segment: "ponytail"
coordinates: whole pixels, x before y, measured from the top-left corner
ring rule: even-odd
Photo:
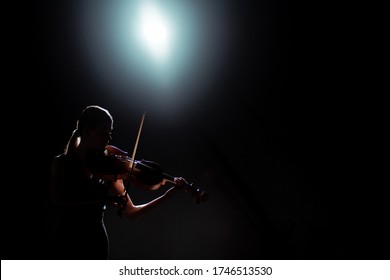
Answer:
[[[69,139],[67,144],[64,149],[63,154],[65,154],[72,153],[78,146],[80,142],[80,135],[81,137],[79,130],[76,128],[72,133]]]

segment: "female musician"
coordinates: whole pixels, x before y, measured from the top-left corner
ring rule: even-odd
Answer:
[[[90,167],[91,157],[96,165],[96,155],[104,155],[107,146],[111,139],[113,128],[113,119],[109,111],[99,106],[93,105],[85,108],[77,121],[76,126],[62,154],[55,157],[52,162],[50,187],[52,201],[58,209],[58,218],[51,237],[51,246],[52,258],[57,259],[108,259],[109,249],[108,237],[104,223],[104,213],[107,204],[119,207],[124,215],[129,218],[135,217],[147,210],[153,208],[188,183],[181,177],[174,177],[175,186],[169,189],[162,195],[147,203],[140,205],[135,205],[127,192],[122,179],[115,178],[108,180],[99,178],[92,173]]]

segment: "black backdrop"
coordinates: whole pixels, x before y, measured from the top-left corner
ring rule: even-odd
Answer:
[[[168,121],[150,113],[146,120],[138,153],[142,157],[159,162],[168,173],[183,176],[205,188],[211,196],[208,202],[198,205],[184,192],[142,218],[132,221],[118,218],[114,209],[107,209],[106,223],[110,239],[110,259],[373,259],[386,258],[385,227],[386,205],[378,201],[382,196],[368,171],[373,162],[366,151],[366,139],[370,131],[360,110],[356,110],[353,92],[365,86],[352,78],[354,64],[350,60],[350,52],[339,12],[321,4],[266,1],[226,1],[231,26],[229,55],[219,73],[207,89],[212,95],[195,102],[185,115],[182,111],[175,121]],[[4,123],[3,150],[6,154],[3,206],[4,227],[2,259],[45,259],[46,242],[52,218],[48,189],[49,171],[52,157],[61,152],[80,112],[88,104],[98,104],[109,109],[115,120],[114,144],[131,151],[144,107],[122,108],[111,94],[95,85],[87,71],[76,45],[72,43],[72,35],[78,27],[72,20],[77,1],[40,1],[33,2],[31,9],[16,7],[12,9],[18,16],[7,20],[10,32],[6,42],[6,88],[3,92]],[[157,194],[130,188],[135,200],[141,202]],[[256,35],[260,24],[264,25],[267,41],[259,42]],[[266,10],[267,18],[259,18],[258,9]]]

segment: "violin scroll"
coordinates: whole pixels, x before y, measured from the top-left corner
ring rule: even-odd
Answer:
[[[186,186],[187,190],[185,191],[190,192],[191,192],[191,197],[193,197],[196,199],[196,203],[199,204],[200,202],[204,202],[208,200],[209,196],[205,191],[197,187],[192,183],[191,183]]]
[[[166,183],[166,182],[170,182],[176,184],[174,177],[164,172],[162,168],[158,163],[151,161],[142,160],[137,163],[136,167],[138,167],[142,172],[139,173],[139,178],[143,177],[142,178],[144,182],[148,181],[150,185],[142,186],[145,189],[149,190],[153,190],[157,189]],[[186,192],[191,193],[191,197],[195,198],[197,204],[204,202],[208,200],[209,196],[205,191],[200,188],[195,186],[194,183],[190,183],[186,182],[184,189]],[[156,182],[160,184],[158,188],[154,187],[151,188],[150,186],[155,186]]]

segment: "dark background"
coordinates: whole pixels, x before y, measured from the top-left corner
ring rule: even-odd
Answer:
[[[370,118],[381,111],[373,109],[367,98],[372,89],[367,77],[358,75],[364,59],[354,60],[357,51],[349,42],[351,34],[343,14],[335,9],[311,2],[267,1],[225,1],[232,28],[227,59],[206,90],[213,94],[195,101],[190,108],[169,120],[149,111],[136,155],[159,162],[167,173],[183,177],[207,190],[211,200],[198,205],[187,193],[181,193],[145,216],[131,222],[117,217],[115,209],[107,209],[106,224],[110,239],[110,259],[388,259],[385,225],[388,208],[384,194],[385,184],[377,181],[383,170],[373,157],[378,154],[375,131]],[[46,259],[45,251],[52,218],[48,189],[50,160],[62,151],[81,111],[86,105],[97,104],[109,109],[114,118],[114,144],[132,152],[142,112],[146,109],[134,106],[123,107],[113,93],[99,87],[90,74],[71,35],[78,29],[71,19],[77,9],[76,1],[41,1],[35,1],[31,9],[11,8],[18,16],[8,21],[10,37],[6,42],[6,86],[3,103],[4,125],[3,150],[7,156],[3,198],[3,239],[2,259]],[[130,188],[135,202],[143,203],[161,192],[152,193]],[[256,35],[261,24],[266,40],[259,42]],[[259,17],[260,9],[267,17]]]

